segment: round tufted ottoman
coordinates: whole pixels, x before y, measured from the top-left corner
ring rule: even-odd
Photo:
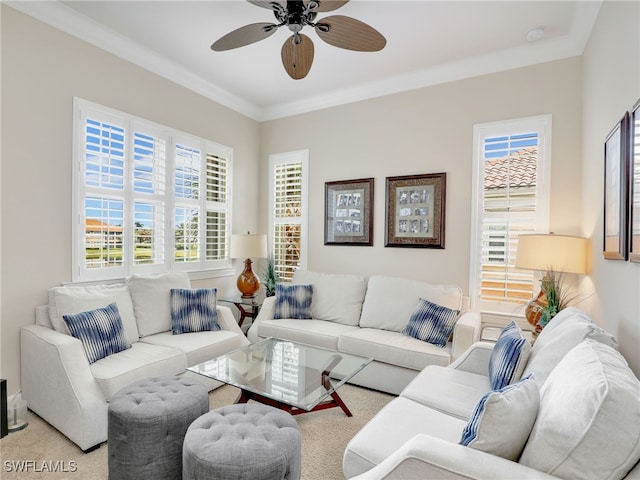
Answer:
[[[183,447],[183,480],[193,480],[209,478],[232,480],[299,480],[301,473],[301,437],[297,423],[289,413],[263,404],[252,403],[225,406],[212,411],[202,416],[192,423],[186,434]]]
[[[190,424],[209,409],[208,392],[201,382],[176,376],[151,378],[131,384],[118,392],[111,399],[108,409],[108,467],[110,480],[144,479],[161,480],[173,480],[181,478],[182,468],[182,446],[185,434]]]

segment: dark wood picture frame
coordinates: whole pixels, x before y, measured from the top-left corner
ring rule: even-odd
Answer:
[[[640,98],[634,105],[630,114],[629,137],[630,158],[629,161],[629,241],[628,246],[629,260],[633,262],[640,262]]]
[[[324,234],[324,245],[330,245],[373,246],[373,222],[374,182],[373,178],[351,180],[325,182],[325,211]]]
[[[433,248],[445,249],[445,215],[446,193],[446,173],[414,175],[390,177],[386,177],[386,212],[385,247]]]
[[[622,118],[610,132],[607,136],[604,143],[604,213],[603,236],[603,254],[605,259],[616,260],[627,260],[628,256],[627,241],[628,224],[629,166],[629,113],[625,112]]]

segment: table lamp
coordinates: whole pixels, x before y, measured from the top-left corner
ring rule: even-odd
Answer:
[[[252,270],[252,263],[251,258],[267,258],[267,239],[265,234],[248,234],[234,234],[231,236],[230,249],[230,254],[231,258],[245,258],[244,265],[244,269],[237,279],[237,288],[241,293],[243,298],[253,298],[260,287],[260,280]]]
[[[543,271],[545,272],[541,282],[542,286],[551,281],[557,281],[554,273],[567,273],[582,274],[586,273],[587,239],[573,236],[550,234],[535,234],[519,235],[515,267],[521,269]],[[525,317],[530,324],[539,329],[538,323],[548,303],[543,287],[540,291],[527,305],[525,309]]]

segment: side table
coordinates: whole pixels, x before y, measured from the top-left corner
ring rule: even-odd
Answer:
[[[234,304],[238,310],[240,315],[238,320],[238,324],[241,328],[246,317],[253,319],[256,318],[263,303],[265,297],[263,293],[258,293],[254,298],[244,298],[239,295],[227,297],[218,298],[219,301]]]

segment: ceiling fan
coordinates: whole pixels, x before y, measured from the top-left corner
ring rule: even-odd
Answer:
[[[319,37],[328,44],[344,49],[367,52],[380,51],[386,44],[386,38],[376,30],[365,23],[350,17],[339,15],[328,16],[316,21],[318,13],[333,11],[345,5],[350,0],[280,0],[276,1],[260,0],[246,0],[253,5],[272,10],[278,23],[261,22],[243,26],[225,35],[212,44],[211,49],[215,51],[224,51],[251,44],[269,37],[280,27],[287,26],[294,34],[286,40],[281,49],[281,55],[284,68],[291,78],[298,80],[304,78],[310,70],[314,55],[314,45],[310,38],[300,32],[306,26],[314,28]]]

